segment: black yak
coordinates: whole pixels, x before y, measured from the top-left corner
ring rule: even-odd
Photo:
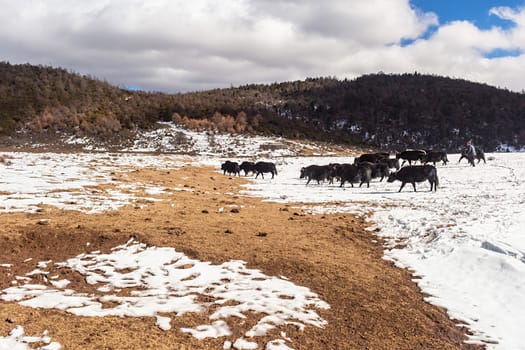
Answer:
[[[360,188],[363,183],[367,183],[367,187],[369,187],[369,183],[371,179],[371,175],[372,171],[370,167],[358,165],[358,166],[351,164],[340,164],[335,170],[336,176],[340,177],[340,187],[343,187],[345,182],[349,182],[353,188],[353,183],[360,183]]]
[[[250,172],[255,172],[255,163],[253,162],[247,161],[243,161],[240,166],[240,170],[244,171],[246,177]]]
[[[423,162],[425,155],[426,157],[426,152],[423,150],[406,150],[402,152],[397,154],[396,155],[396,159],[404,159],[401,165],[402,167],[407,160],[410,166],[413,161],[418,161]]]
[[[260,174],[264,180],[264,173],[271,173],[272,175],[272,179],[275,177],[273,176],[278,174],[277,173],[276,167],[274,163],[270,162],[259,161],[254,165],[254,169],[256,174],[255,178],[257,178]]]
[[[229,175],[233,174],[235,177],[235,175],[239,175],[240,177],[240,168],[238,163],[227,160],[226,162],[221,165],[221,170],[223,170],[223,174],[224,174],[228,173]]]
[[[318,184],[322,181],[330,179],[331,167],[328,165],[320,166],[322,165],[311,165],[306,167],[301,168],[300,174],[300,178],[306,178],[307,180],[306,185],[308,185],[311,180],[316,180]]]
[[[446,151],[428,151],[427,150],[426,155],[423,159],[425,164],[428,163],[432,162],[435,167],[435,165],[437,164],[435,163],[440,161],[445,165],[449,162]]]
[[[437,172],[436,168],[431,165],[419,165],[417,166],[409,166],[403,167],[396,172],[390,174],[387,181],[392,182],[398,180],[402,182],[402,184],[398,192],[401,192],[406,183],[412,183],[415,192],[416,190],[415,182],[422,182],[426,180],[430,181],[430,191],[437,191],[437,187],[439,183]]]

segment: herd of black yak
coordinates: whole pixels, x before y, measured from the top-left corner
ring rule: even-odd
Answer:
[[[445,165],[449,162],[446,151],[422,150],[406,150],[392,156],[387,152],[365,153],[355,158],[353,164],[347,163],[331,163],[327,165],[317,165],[313,164],[300,169],[300,179],[306,179],[306,186],[313,180],[319,184],[326,181],[332,185],[337,180],[342,188],[348,182],[353,188],[355,183],[361,187],[365,182],[368,188],[372,179],[377,178],[381,181],[386,178],[388,182],[401,181],[400,192],[407,183],[411,183],[415,192],[417,182],[430,181],[430,191],[436,191],[439,181],[435,164],[440,162]],[[262,161],[256,162],[244,161],[240,164],[234,161],[227,161],[220,166],[224,174],[240,176],[242,170],[245,176],[251,173],[255,174],[256,179],[260,174],[263,179],[265,173],[271,173],[273,179],[277,172],[275,163]],[[483,151],[478,149],[476,153],[478,163],[482,160],[486,162]],[[468,157],[466,151],[462,151],[459,161]],[[411,165],[418,162],[420,165]]]

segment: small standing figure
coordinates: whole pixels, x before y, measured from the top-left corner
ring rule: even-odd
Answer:
[[[468,162],[474,167],[475,165],[474,161],[476,157],[476,150],[473,144],[471,139],[466,142],[466,148],[465,152],[467,157]]]

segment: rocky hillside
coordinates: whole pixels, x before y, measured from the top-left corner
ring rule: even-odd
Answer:
[[[355,145],[364,145],[393,150],[418,147],[439,148],[455,151],[469,138],[489,152],[500,147],[522,148],[525,144],[525,95],[463,80],[416,74],[391,75],[379,74],[363,76],[354,80],[338,80],[334,78],[319,78],[265,85],[249,85],[233,88],[170,95],[161,93],[130,91],[87,76],[83,76],[63,69],[29,65],[15,65],[0,62],[0,133],[5,143],[54,141],[57,134],[91,138],[117,144],[126,142],[138,132],[156,128],[159,121],[173,121],[190,129],[239,134],[254,134]]]

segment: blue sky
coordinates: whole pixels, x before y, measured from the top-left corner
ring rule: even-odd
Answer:
[[[504,28],[508,28],[514,25],[511,21],[503,20],[489,13],[491,8],[503,6],[516,7],[525,6],[525,1],[521,0],[492,1],[484,0],[458,0],[454,1],[446,0],[410,0],[412,5],[424,11],[432,11],[438,15],[440,24],[444,24],[448,22],[459,20],[465,20],[471,22],[481,29],[488,29],[493,26],[500,26]]]
[[[491,12],[491,9],[498,7],[509,7],[514,8],[525,7],[525,0],[505,0],[501,1],[485,0],[462,0],[456,1],[434,0],[410,0],[411,5],[424,12],[434,12],[438,17],[439,25],[444,25],[454,21],[467,21],[473,24],[478,28],[482,30],[489,30],[492,28],[501,28],[507,31],[517,25],[512,21],[501,18]],[[484,54],[485,58],[512,57],[516,57],[524,52],[520,49],[506,49],[496,48]],[[439,26],[428,27],[430,28],[422,37],[427,38],[435,32]],[[414,41],[412,40],[403,41],[404,46]]]
[[[525,88],[525,0],[492,1],[480,0],[254,0],[71,0],[32,0],[22,1],[0,0],[0,60],[12,63],[27,63],[60,67],[106,80],[118,86],[139,87],[148,91],[181,92],[236,86],[253,83],[268,83],[324,76],[352,79],[362,75],[380,72],[395,74],[414,72],[460,78],[521,92]]]

